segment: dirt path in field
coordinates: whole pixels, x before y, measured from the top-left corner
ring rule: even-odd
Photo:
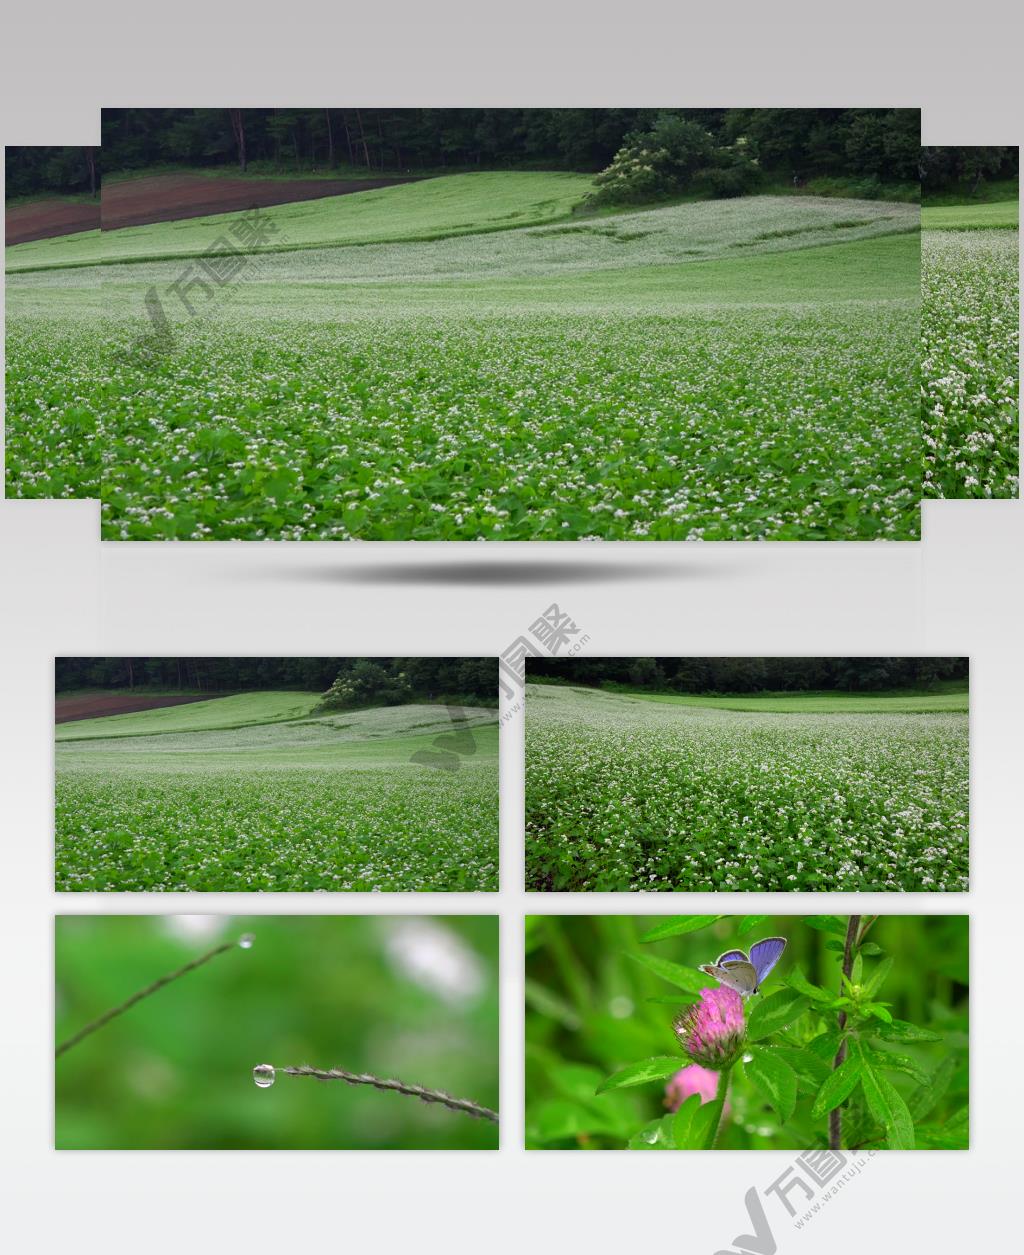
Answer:
[[[41,200],[7,208],[5,214],[5,242],[6,246],[100,228],[100,198],[93,201],[71,202],[59,200]]]
[[[358,180],[322,179],[269,180],[171,174],[139,178],[105,186],[102,195],[102,226],[104,230],[225,213],[372,190],[417,181],[412,178],[385,178]]]
[[[135,696],[128,694],[104,694],[100,693],[55,698],[55,723],[59,724],[71,721],[121,714],[208,700],[211,696],[206,694],[182,696]]]

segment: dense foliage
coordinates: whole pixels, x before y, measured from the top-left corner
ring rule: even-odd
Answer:
[[[5,151],[5,200],[10,200],[23,196],[34,196],[42,193],[99,195],[100,186],[100,149],[94,146],[6,146]]]
[[[925,146],[920,149],[920,174],[923,199],[926,203],[931,194],[957,188],[971,195],[976,195],[986,180],[1010,179],[1017,177],[1019,170],[1019,148],[1006,146],[975,146]]]
[[[396,1095],[284,1077],[269,1091],[254,1086],[251,1071],[256,1064],[340,1066],[394,1076],[498,1107],[498,928],[492,917],[324,916],[58,915],[55,927],[55,1033],[61,1042],[112,1006],[218,944],[252,932],[253,948],[229,952],[148,998],[57,1060],[55,1074],[55,1145],[60,1149],[488,1149],[497,1147],[497,1127]]]
[[[816,699],[787,698],[784,710],[759,709],[756,697],[739,710],[701,704],[702,699],[679,696],[663,700],[547,685],[528,686],[526,745],[526,875],[529,889],[555,891],[965,891],[968,887],[969,742],[965,693],[960,712],[931,708],[927,696],[907,707],[895,697],[892,710],[861,711],[861,696],[834,695],[828,704]]]
[[[503,167],[529,165],[593,171],[606,167],[627,139],[655,127],[665,118],[681,119],[705,130],[718,145],[727,146],[743,134],[756,144],[764,168],[788,174],[840,174],[900,181],[916,179],[920,141],[920,111],[915,109],[639,109],[635,108],[337,109],[127,109],[104,109],[102,136],[106,169],[114,171],[170,162],[212,166],[253,163],[329,167],[339,162],[383,170]]]
[[[557,679],[576,685],[601,685],[609,682],[682,693],[736,693],[822,691],[870,692],[911,687],[925,687],[944,680],[968,680],[969,659],[961,657],[762,657],[744,656],[722,657],[684,657],[669,658],[587,657],[570,659],[530,658],[527,663],[530,679]]]
[[[350,680],[359,688],[359,702],[385,704],[423,699],[434,701],[465,694],[488,704],[497,703],[497,663],[492,659],[427,657],[419,658],[322,658],[297,656],[270,658],[245,657],[145,658],[115,657],[100,658],[66,657],[55,659],[55,693],[86,689],[117,689],[213,693],[289,689],[325,692],[325,708],[341,708],[329,692]]]
[[[526,1031],[527,1144],[542,1149],[842,1149],[965,1149],[969,1140],[968,921],[966,916],[788,916],[548,917],[527,920]],[[675,1014],[704,1000],[702,991],[721,987],[699,969],[727,949],[744,949],[770,934],[787,938],[787,948],[760,992],[743,1003],[737,1059],[727,1053],[717,1070],[697,1065],[672,1027]]]
[[[648,131],[629,136],[609,166],[597,176],[594,203],[624,204],[657,200],[678,193],[701,188],[716,196],[738,196],[754,187],[761,173],[756,150],[745,135],[730,143],[724,138],[717,140],[700,124],[675,115],[666,114],[659,117]]]

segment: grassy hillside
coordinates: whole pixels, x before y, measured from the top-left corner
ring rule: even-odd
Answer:
[[[270,250],[422,240],[527,226],[565,218],[591,189],[589,176],[555,172],[488,172],[457,175],[409,184],[275,206],[260,212],[277,229],[265,247]],[[8,272],[30,268],[195,257],[210,249],[229,252],[238,248],[229,231],[240,215],[230,213],[79,235],[13,246],[5,251]]]
[[[999,202],[987,203],[976,203],[942,206],[925,206],[921,212],[922,228],[951,230],[960,229],[993,229],[1004,228],[1017,229],[1019,225],[1019,201],[1014,199]]]
[[[10,273],[24,269],[29,270],[90,264],[97,264],[103,260],[103,232],[95,229],[5,246],[5,269]]]
[[[958,692],[853,694],[830,692],[813,692],[789,694],[758,694],[715,696],[626,692],[612,694],[631,700],[651,701],[685,707],[771,713],[900,714],[954,712],[966,712],[968,708],[968,691],[964,689]]]
[[[158,734],[207,732],[217,729],[231,729],[297,719],[309,714],[323,694],[265,691],[220,697],[184,705],[74,721],[59,725],[56,729],[57,743],[125,737],[150,736]]]
[[[776,208],[752,201],[715,234],[689,219],[684,206],[665,211],[657,230],[639,231],[630,215],[605,227],[518,231],[398,246],[303,251],[261,258],[258,275],[240,277],[227,299],[209,310],[218,323],[278,318],[322,323],[327,319],[397,319],[455,311],[470,314],[609,312],[666,312],[740,304],[755,307],[788,304],[918,299],[920,287],[920,244],[914,207],[897,206],[898,214],[877,214],[856,238],[834,243],[838,231],[824,214],[809,231],[771,235],[766,224],[779,221]],[[92,320],[105,308],[115,327],[122,318],[137,318],[151,287],[165,292],[180,274],[180,263],[165,262],[112,268],[94,267],[8,276],[9,301],[20,314],[43,316],[59,301],[64,318]],[[171,321],[195,323],[182,303],[169,297],[163,305]]]
[[[187,720],[142,720],[130,731],[123,725],[140,717],[134,714],[84,721],[109,728],[95,737],[60,737],[61,731],[83,725],[65,724],[56,729],[65,764],[102,771],[113,764],[122,769],[127,762],[151,769],[213,771],[264,764],[271,768],[305,763],[343,768],[389,763],[406,768],[416,750],[431,748],[434,737],[462,730],[472,731],[476,753],[497,753],[497,725],[494,709],[465,707],[455,722],[444,705],[412,704],[305,717],[320,698],[317,694],[290,705],[281,700],[288,694],[267,694],[278,701],[240,703],[235,697],[161,711],[139,712],[145,715],[171,714],[208,706],[190,728]],[[253,717],[242,723],[243,712]]]

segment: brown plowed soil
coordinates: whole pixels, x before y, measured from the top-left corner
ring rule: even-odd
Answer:
[[[102,226],[104,230],[167,221],[171,221],[354,193],[416,181],[411,178],[387,178],[356,180],[316,179],[276,180],[168,174],[134,179],[105,186],[102,195]]]
[[[169,696],[135,696],[127,694],[108,694],[98,693],[55,698],[55,723],[60,724],[65,722],[133,712],[209,700],[209,695]]]
[[[72,202],[59,200],[41,200],[9,207],[5,211],[5,245],[10,245],[100,228],[100,198],[93,201]]]

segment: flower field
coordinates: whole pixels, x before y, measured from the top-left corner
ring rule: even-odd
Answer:
[[[922,236],[923,330],[924,350],[922,373],[926,497],[1006,498],[1019,495],[1019,233],[1013,229],[1000,229],[926,230]]]
[[[304,695],[246,694],[247,710],[265,700],[267,719],[238,726],[239,699],[231,697],[163,710],[62,724],[57,729],[56,828],[56,885],[60,890],[199,891],[418,891],[493,890],[497,889],[498,825],[497,727],[494,711],[468,708],[463,713],[477,749],[450,771],[410,761],[415,752],[431,749],[433,737],[453,729],[446,709],[418,704],[336,715],[295,717],[294,706]],[[164,718],[169,731],[154,731]]]
[[[748,710],[690,703],[684,698],[659,701],[586,689],[533,685],[528,687],[526,806],[527,887],[534,890],[841,891],[962,891],[968,888],[968,723],[966,694],[918,698],[916,705],[898,697],[890,714],[878,698],[872,711],[858,709],[856,697],[845,714],[842,695],[832,695],[831,709],[799,713],[799,698],[788,698],[789,714],[747,698]]]
[[[344,197],[330,224],[339,246],[322,248],[324,201],[295,207],[304,225],[291,250],[252,257],[213,299],[191,289],[192,318],[171,291],[192,262],[162,260],[168,239],[205,241],[203,218],[176,237],[171,223],[111,233],[151,250],[123,264],[54,266],[55,246],[38,272],[8,251],[8,283],[7,492],[22,497],[100,496],[105,539],[917,539],[921,447],[917,403],[920,255],[916,208],[892,203],[765,196],[497,230],[475,199],[466,209],[473,231],[467,233],[459,196],[408,207],[438,180]],[[532,222],[567,209],[575,185],[559,184],[548,207],[535,188],[499,201],[507,217]],[[362,197],[400,196],[397,241],[358,208]],[[169,324],[157,338],[144,310],[156,291]]]

